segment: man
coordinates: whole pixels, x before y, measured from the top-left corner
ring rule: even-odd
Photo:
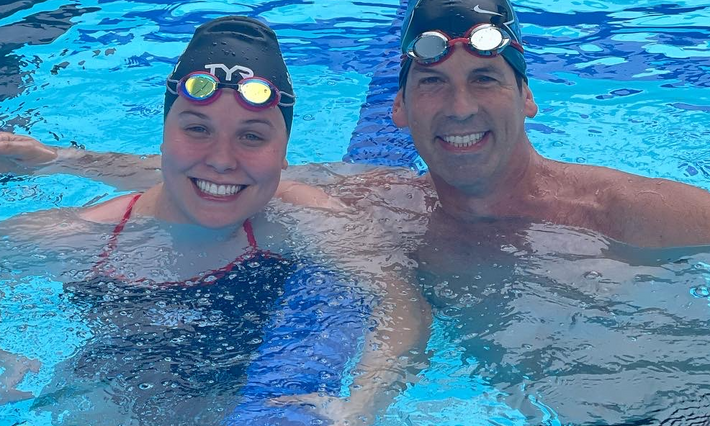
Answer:
[[[434,360],[428,370],[440,369],[459,379],[440,385],[473,390],[468,412],[482,406],[512,423],[518,413],[526,424],[659,424],[674,408],[703,406],[699,398],[710,379],[707,369],[694,367],[692,347],[707,345],[710,335],[701,332],[685,339],[694,324],[707,318],[706,305],[689,298],[680,278],[692,280],[692,276],[667,265],[622,261],[631,256],[645,256],[647,251],[615,246],[588,229],[636,246],[657,247],[697,245],[710,243],[710,194],[699,188],[660,179],[650,179],[606,168],[562,163],[541,157],[526,136],[524,122],[539,112],[527,80],[519,26],[509,0],[420,0],[409,6],[402,33],[403,64],[392,116],[397,126],[409,128],[417,150],[430,169],[422,191],[434,190],[439,204],[430,211],[415,253],[418,280],[436,315],[433,329],[450,338],[436,352],[446,355],[439,368]],[[495,396],[498,390],[511,410],[496,413],[497,402],[474,396],[478,393]],[[457,395],[451,403],[465,406],[467,397]],[[703,263],[684,258],[699,270]],[[652,285],[656,281],[670,283],[662,288]],[[441,339],[432,339],[430,345],[442,345]]]
[[[443,209],[454,221],[469,222],[485,219],[520,218],[590,229],[633,245],[646,246],[696,245],[710,242],[710,194],[702,189],[661,179],[650,179],[602,167],[561,163],[540,157],[531,144],[524,130],[525,117],[535,117],[538,110],[527,82],[519,24],[508,0],[422,0],[410,8],[402,34],[402,51],[405,58],[400,75],[400,89],[394,102],[393,119],[399,127],[409,127],[416,149],[429,167],[431,179]]]

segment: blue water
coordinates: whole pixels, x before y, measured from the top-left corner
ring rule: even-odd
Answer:
[[[298,98],[288,156],[291,164],[340,161],[401,166],[424,170],[405,132],[396,132],[387,114],[396,90],[398,56],[397,36],[404,8],[399,1],[362,2],[339,0],[232,2],[194,2],[86,0],[40,0],[2,4],[0,13],[0,128],[28,134],[56,146],[80,145],[92,150],[148,154],[159,153],[163,82],[196,25],[223,14],[245,14],[265,20],[278,33]],[[526,125],[532,142],[544,156],[565,161],[607,166],[647,176],[671,178],[710,190],[710,1],[566,1],[517,1],[529,64],[530,85],[541,112]],[[421,374],[421,383],[409,388],[390,408],[382,424],[446,425],[499,424],[527,424],[525,415],[477,373],[476,360],[449,356],[467,341],[466,333],[452,337],[456,314],[437,316],[428,348],[434,353],[431,366]],[[2,271],[20,284],[2,290],[2,332],[15,337],[0,339],[0,347],[43,360],[49,365],[70,354],[90,336],[70,304],[59,297],[61,283],[41,281],[42,294],[37,294],[38,283],[16,271]],[[19,213],[57,207],[81,206],[115,196],[120,191],[87,178],[67,175],[7,176],[0,176],[0,220]],[[705,296],[689,294],[689,289],[698,289],[698,268],[660,265],[648,273],[660,283],[675,279],[682,284],[673,297],[679,304],[706,303]],[[6,419],[44,425],[48,418],[36,418],[25,403],[0,407],[0,425]],[[528,398],[536,423],[563,424],[553,409],[533,396]],[[50,380],[50,371],[27,377],[23,389],[38,390]],[[62,329],[62,342],[48,347],[47,336]],[[28,305],[40,312],[29,323],[22,312]],[[694,326],[707,327],[707,320],[697,319]],[[647,294],[634,284],[630,293]],[[637,271],[629,276],[645,276]]]

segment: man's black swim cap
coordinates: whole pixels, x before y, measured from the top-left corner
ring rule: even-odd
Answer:
[[[411,42],[419,35],[426,31],[439,30],[454,38],[463,37],[468,30],[476,24],[491,23],[500,28],[506,29],[516,42],[522,46],[522,37],[518,19],[509,0],[411,0],[403,23],[401,43],[401,50],[404,55]],[[525,60],[523,54],[518,50],[509,45],[503,51],[501,55],[509,63],[513,69],[527,81]],[[408,57],[402,64],[399,79],[399,87],[404,89],[408,72],[411,66],[412,60]]]
[[[224,82],[236,83],[246,77],[255,76],[267,79],[281,92],[293,94],[292,83],[275,34],[268,26],[254,19],[241,16],[227,16],[210,21],[198,27],[170,76],[169,80],[178,80],[195,71],[208,71]],[[293,106],[286,107],[279,105],[286,124],[287,133],[290,133],[293,116]],[[166,89],[164,103],[164,117],[166,117],[177,96]]]

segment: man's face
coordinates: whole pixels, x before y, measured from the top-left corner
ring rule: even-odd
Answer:
[[[538,112],[529,89],[525,83],[522,90],[518,87],[514,72],[501,56],[483,58],[472,55],[460,45],[456,45],[452,54],[444,61],[435,65],[425,66],[414,63],[407,78],[406,93],[401,90],[396,97],[393,112],[394,122],[401,127],[409,127],[417,150],[428,166],[435,179],[441,179],[449,185],[469,193],[480,193],[492,188],[498,180],[515,173],[517,167],[524,167],[522,160],[516,163],[515,149],[527,142],[524,127],[525,116],[532,117]]]

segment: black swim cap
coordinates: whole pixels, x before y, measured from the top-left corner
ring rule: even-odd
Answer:
[[[518,44],[522,45],[522,37],[518,19],[509,0],[411,0],[403,23],[401,43],[401,50],[405,55],[410,43],[418,36],[426,31],[439,30],[454,38],[462,37],[474,25],[484,23],[491,23],[508,31],[510,35]],[[527,81],[525,59],[520,51],[508,45],[501,54],[514,70]],[[408,57],[402,64],[399,79],[399,87],[404,89],[408,72],[411,66],[412,60]]]
[[[235,83],[243,78],[253,76],[265,78],[271,82],[282,92],[293,94],[292,83],[275,34],[269,27],[257,20],[242,16],[227,16],[210,21],[198,27],[170,76],[169,80],[178,80],[195,71],[206,71],[212,73],[222,81]],[[293,116],[293,106],[279,106],[286,124],[287,133],[290,133]],[[166,89],[164,103],[164,117],[166,117],[177,96]]]

